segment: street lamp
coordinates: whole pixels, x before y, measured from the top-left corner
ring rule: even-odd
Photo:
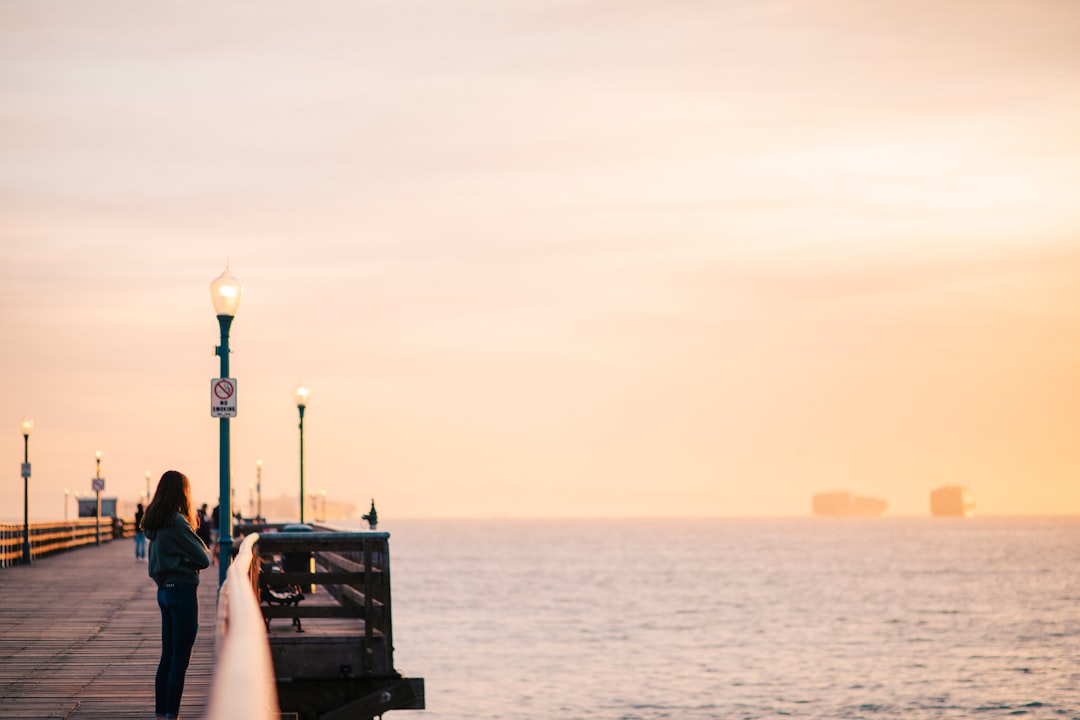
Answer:
[[[101,501],[101,491],[103,487],[101,480],[101,463],[102,451],[96,450],[96,467],[95,480],[93,484],[93,488],[96,494],[96,545],[100,546],[101,542],[100,531]]]
[[[34,425],[33,420],[28,417],[24,417],[19,425],[24,438],[24,459],[21,469],[21,474],[24,480],[24,526],[23,549],[23,563],[28,564],[32,563],[28,516],[28,483],[31,476],[31,467],[28,454],[28,447],[29,437]]]
[[[326,493],[327,494],[325,489],[320,491],[321,501],[322,517],[322,521],[325,523],[327,520]]]
[[[261,503],[261,471],[263,463],[262,459],[257,459],[256,466],[257,464],[257,479],[256,484],[257,506],[256,517],[260,522],[262,518]]]
[[[235,402],[235,386],[229,380],[229,353],[228,340],[229,330],[241,299],[243,289],[239,280],[231,274],[228,265],[221,275],[214,279],[210,285],[212,301],[219,324],[221,343],[215,350],[220,359],[220,377],[215,388],[222,387],[224,392]],[[220,418],[219,451],[219,586],[224,583],[231,557],[232,541],[231,531],[232,525],[229,418],[235,415],[235,404],[230,411],[218,412],[215,407],[211,414]]]
[[[151,491],[150,487],[151,483],[151,473],[148,469],[145,473],[146,487],[145,495],[145,499],[148,505],[151,498]]]
[[[255,489],[254,483],[249,483],[249,517],[253,518],[255,511],[254,493]]]
[[[65,524],[68,520],[68,501],[70,493],[70,489],[66,488],[65,487],[64,492],[65,501],[64,499],[64,518]]]
[[[307,388],[302,385],[295,390],[295,397],[299,413],[300,449],[300,460],[299,521],[302,525],[305,521],[304,486],[304,414],[307,402],[310,394]]]

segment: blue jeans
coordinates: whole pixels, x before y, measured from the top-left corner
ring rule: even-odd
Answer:
[[[185,678],[198,628],[199,612],[197,585],[178,584],[159,588],[156,595],[162,618],[162,653],[155,680],[155,714],[173,718],[178,717]]]
[[[135,533],[135,559],[142,559],[146,557],[146,538],[143,532],[140,531]]]

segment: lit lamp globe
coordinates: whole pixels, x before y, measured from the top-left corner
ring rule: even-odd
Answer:
[[[231,317],[235,316],[242,296],[243,288],[239,280],[226,267],[222,274],[213,280],[210,287],[213,305],[217,315]]]
[[[300,408],[306,407],[310,392],[306,387],[300,386],[295,391],[295,397],[297,406]]]
[[[33,429],[34,425],[34,421],[28,417],[24,417],[20,424],[20,429],[24,437],[28,437],[31,433]]]

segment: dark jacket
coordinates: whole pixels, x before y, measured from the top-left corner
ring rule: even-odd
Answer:
[[[196,534],[201,540],[208,548],[212,543],[212,531],[210,517],[200,509],[197,515],[197,520],[198,526],[196,530]]]
[[[174,514],[173,525],[154,530],[148,529],[144,533],[151,542],[148,555],[148,573],[155,581],[159,587],[169,584],[178,584],[199,585],[198,572],[210,566],[210,557],[207,548],[195,533],[184,516],[178,512]]]

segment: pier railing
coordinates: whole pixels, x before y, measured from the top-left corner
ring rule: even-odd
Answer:
[[[247,533],[240,550],[250,549],[251,557],[238,555],[228,573],[228,618],[219,622],[233,623],[233,598],[242,592],[255,598],[259,627],[245,616],[242,645],[252,652],[253,642],[268,646],[280,711],[306,718],[333,720],[373,718],[393,709],[420,709],[425,708],[423,679],[404,677],[394,668],[389,566],[388,533],[331,531],[304,525],[238,525],[237,535]],[[301,602],[258,606],[259,602],[292,585],[306,595]],[[265,691],[251,686],[236,690],[238,678],[230,678],[225,685],[242,696],[261,697]],[[270,633],[270,624],[276,618],[294,619],[296,630],[279,628]],[[242,717],[224,711],[208,720]],[[246,581],[230,579],[242,571],[247,573]],[[250,616],[250,603],[245,599],[243,612]],[[230,624],[226,637],[237,632]],[[251,672],[262,677],[263,671],[256,668]]]
[[[267,565],[280,565],[283,572],[262,573],[259,582],[261,588],[294,584],[306,589],[320,586],[338,602],[333,605],[301,603],[296,605],[268,606],[263,608],[264,618],[346,618],[363,620],[365,652],[360,666],[352,669],[359,675],[393,672],[393,656],[388,541],[389,533],[367,532],[286,532],[261,534],[257,551]]]
[[[96,543],[98,535],[96,518],[83,518],[69,521],[29,523],[31,559]],[[24,525],[15,523],[0,523],[0,568],[21,563],[23,558]],[[108,517],[101,517],[101,542],[134,535],[133,521]]]
[[[254,548],[260,535],[252,534],[245,537],[219,591],[217,611],[217,630],[215,637],[217,662],[206,720],[268,720],[279,717],[275,677],[257,593],[258,555]]]

